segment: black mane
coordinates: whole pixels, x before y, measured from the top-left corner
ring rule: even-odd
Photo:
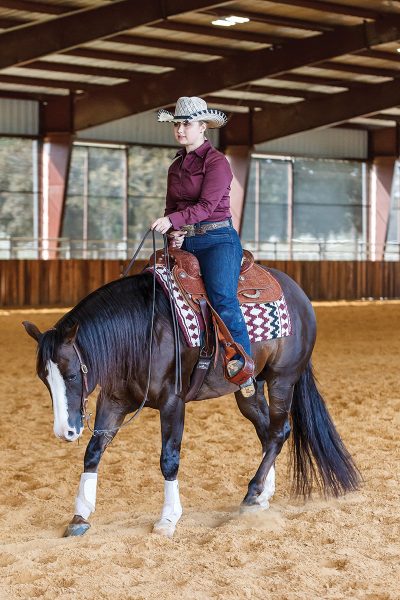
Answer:
[[[120,380],[130,378],[133,372],[145,367],[149,351],[150,331],[153,291],[153,276],[149,273],[142,274],[113,281],[96,290],[82,300],[56,323],[54,327],[43,334],[38,347],[37,370],[42,373],[48,360],[55,360],[57,349],[74,323],[80,323],[76,342],[90,371],[98,384],[107,389],[114,389]],[[167,325],[171,319],[170,306],[160,286],[156,283],[155,323],[162,318]]]

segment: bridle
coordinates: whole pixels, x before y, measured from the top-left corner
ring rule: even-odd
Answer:
[[[80,408],[82,423],[86,422],[88,428],[94,436],[103,435],[108,439],[110,443],[116,432],[120,429],[126,426],[138,416],[147,402],[151,379],[154,329],[155,304],[156,294],[156,253],[155,234],[154,230],[149,229],[145,234],[132,258],[130,262],[123,272],[120,278],[125,278],[131,269],[144,242],[150,232],[152,233],[153,256],[153,265],[152,308],[150,332],[148,367],[146,387],[143,399],[139,407],[129,419],[118,427],[104,430],[94,429],[90,427],[90,419],[92,414],[87,412],[88,398],[90,392],[88,381],[88,368],[83,359],[82,355],[76,342],[73,343],[72,346],[78,358],[82,375],[82,387]],[[178,393],[182,390],[182,372],[181,363],[178,320],[173,296],[168,244],[167,236],[164,233],[164,253],[166,260],[169,298],[171,308],[173,327],[175,355],[175,392]]]
[[[91,415],[87,413],[87,408],[89,392],[88,377],[88,368],[84,362],[80,351],[75,341],[72,346],[78,358],[80,364],[80,368],[82,375],[82,383],[81,402],[80,409],[82,421],[86,421],[88,427],[90,427],[89,421]]]

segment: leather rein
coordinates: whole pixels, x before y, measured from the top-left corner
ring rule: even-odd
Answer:
[[[144,407],[148,399],[148,394],[151,381],[154,326],[156,291],[156,253],[155,234],[154,230],[149,229],[145,234],[132,258],[130,262],[123,272],[120,278],[125,278],[130,271],[145,240],[151,231],[152,235],[153,255],[154,259],[153,266],[152,306],[147,379],[143,400],[138,408],[128,420],[118,427],[104,430],[94,429],[90,427],[90,418],[93,414],[87,412],[88,398],[90,392],[88,380],[88,368],[75,341],[72,346],[78,358],[82,375],[81,412],[82,422],[86,421],[87,426],[94,436],[103,435],[108,439],[110,443],[116,432],[127,425],[137,417]],[[167,236],[164,233],[164,251],[168,268],[168,285],[169,299],[171,308],[174,340],[175,358],[175,392],[178,393],[182,391],[182,372],[178,320],[172,290],[172,281],[169,266],[169,253]]]

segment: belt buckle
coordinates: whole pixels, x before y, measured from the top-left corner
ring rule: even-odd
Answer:
[[[204,235],[206,233],[207,229],[206,227],[202,226],[199,227],[194,229],[195,236],[196,235]]]
[[[194,225],[186,225],[182,227],[183,230],[187,232],[187,237],[191,237],[195,235],[195,229]]]

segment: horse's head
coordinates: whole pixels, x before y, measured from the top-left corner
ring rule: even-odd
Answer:
[[[54,433],[60,439],[71,442],[79,438],[83,431],[81,407],[83,384],[83,377],[80,367],[80,362],[74,346],[79,324],[74,325],[62,336],[56,328],[41,333],[37,326],[27,320],[23,324],[28,334],[38,343],[37,374],[49,390],[52,400],[54,415]]]

